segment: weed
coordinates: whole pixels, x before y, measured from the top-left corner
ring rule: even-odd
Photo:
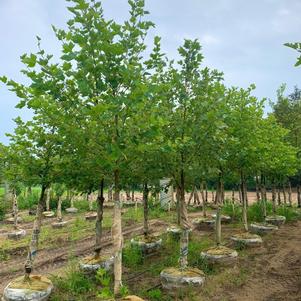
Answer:
[[[92,291],[94,288],[93,282],[92,282],[82,273],[78,269],[75,264],[76,263],[72,263],[67,269],[66,274],[64,278],[57,276],[53,276],[52,280],[57,291],[63,294],[63,296],[58,296],[54,294],[54,296],[51,300],[65,300],[64,295],[71,296],[76,300],[80,299],[76,298],[82,294],[85,294]]]
[[[148,300],[149,299],[151,301],[161,301],[162,299],[162,291],[159,289],[153,289],[151,290],[147,293]]]
[[[283,206],[277,208],[276,213],[279,215],[285,216],[286,217],[286,221],[295,221],[299,219],[300,219],[301,215],[294,207],[290,207],[286,206],[283,205]]]
[[[129,267],[134,268],[143,264],[144,259],[143,258],[143,254],[141,248],[137,247],[139,246],[135,246],[127,245],[123,250],[123,262],[125,266]]]
[[[227,215],[231,217],[233,221],[237,221],[241,220],[242,211],[240,205],[229,200],[226,200],[222,208],[222,214]]]

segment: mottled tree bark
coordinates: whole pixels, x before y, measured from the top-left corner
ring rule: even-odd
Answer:
[[[50,187],[48,187],[46,191],[46,211],[50,211]]]
[[[216,243],[218,247],[221,243],[221,218],[220,207],[219,205],[217,210],[216,217],[215,225],[216,231]]]
[[[122,253],[123,241],[121,221],[121,203],[120,199],[119,176],[119,170],[114,170],[114,189],[115,187],[114,196],[114,212],[112,230],[113,237],[114,253],[114,295],[120,295],[120,290],[122,286]]]
[[[58,222],[62,222],[62,200],[61,196],[58,196],[57,212],[57,218]]]
[[[241,171],[241,194],[242,198],[243,212],[243,222],[245,231],[248,232],[248,228],[247,213],[247,209],[246,192],[246,186],[245,177],[243,173],[243,171]]]
[[[297,198],[298,208],[301,208],[301,187],[299,184],[297,187]]]
[[[18,203],[17,196],[15,190],[12,191],[13,201],[13,209],[14,223],[14,227],[16,231],[18,228]]]
[[[97,215],[95,229],[96,229],[95,246],[95,256],[97,259],[100,255],[101,250],[102,230],[103,214],[104,194],[104,179],[102,178],[99,185],[98,193],[96,202],[97,204]]]
[[[143,196],[144,214],[144,235],[146,238],[149,234],[148,216],[148,196],[149,192],[148,185],[147,183],[144,183],[143,190]]]
[[[275,215],[276,211],[276,190],[275,183],[272,183],[272,198],[273,212]]]
[[[277,190],[278,200],[278,205],[281,205],[281,193],[280,188],[279,186]]]
[[[283,184],[282,188],[283,196],[284,204],[287,204],[287,199],[285,185]]]
[[[262,199],[260,197],[259,186],[259,181],[258,176],[257,174],[255,178],[256,180],[256,194],[257,200],[258,202]]]
[[[32,271],[33,267],[34,260],[37,254],[38,249],[39,237],[41,228],[42,220],[42,215],[45,205],[45,191],[47,187],[44,185],[42,185],[41,193],[40,196],[37,208],[36,218],[35,219],[33,227],[31,240],[30,242],[28,254],[26,263],[25,264],[25,279],[29,279],[29,277]]]
[[[289,180],[288,185],[288,201],[290,206],[292,206],[292,190],[291,183]]]
[[[187,268],[188,264],[188,239],[190,226],[188,221],[188,217],[186,205],[185,200],[185,180],[184,171],[182,168],[180,176],[180,203],[181,211],[180,209],[181,216],[181,220],[182,234],[180,242],[180,266],[181,270],[183,270]]]

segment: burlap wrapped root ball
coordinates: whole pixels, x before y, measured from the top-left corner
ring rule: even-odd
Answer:
[[[230,238],[234,245],[239,248],[246,247],[257,247],[262,245],[263,241],[261,237],[259,235],[247,232],[243,233],[241,233],[233,235]]]
[[[9,283],[5,288],[3,294],[3,301],[47,301],[50,295],[53,290],[53,285],[51,281],[47,277],[38,275],[31,275],[28,281],[24,281],[24,276],[18,278]]]
[[[131,240],[131,246],[136,247],[134,248],[139,248],[143,253],[147,254],[152,253],[157,251],[161,248],[162,244],[162,240],[161,238],[150,235],[145,236],[143,235],[144,236],[139,236],[132,239]]]
[[[250,226],[250,232],[253,233],[260,235],[264,235],[272,232],[279,229],[278,228],[278,227],[274,225],[266,223],[252,223]]]
[[[188,268],[181,270],[178,268],[172,267],[164,269],[160,274],[160,277],[163,289],[167,291],[170,295],[175,295],[181,292],[189,291],[191,289],[198,291],[203,285],[205,281],[205,274],[200,270],[196,268]]]
[[[235,264],[238,258],[238,254],[237,251],[224,246],[216,246],[205,251],[201,252],[201,258],[205,259],[208,263],[210,265],[214,265],[227,266]]]

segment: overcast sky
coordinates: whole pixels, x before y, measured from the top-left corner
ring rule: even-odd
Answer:
[[[301,41],[301,0],[255,0],[251,1],[231,0],[146,0],[146,5],[151,14],[150,18],[157,26],[150,34],[149,43],[153,34],[161,36],[163,49],[168,56],[176,58],[178,46],[182,43],[184,38],[198,38],[202,45],[205,58],[204,65],[224,71],[225,83],[229,86],[238,86],[245,87],[254,82],[257,87],[255,95],[261,98],[265,97],[275,99],[277,89],[281,83],[287,83],[287,92],[291,91],[294,85],[301,85],[301,68],[293,67],[298,53],[282,45],[286,42]],[[71,16],[65,7],[69,4],[63,0],[0,0],[0,75],[5,75],[18,81],[25,81],[19,71],[22,67],[19,58],[21,54],[36,50],[36,35],[41,36],[43,47],[51,53],[59,56],[59,47],[51,28],[51,23],[61,28]],[[7,143],[6,132],[12,132],[14,127],[12,119],[20,115],[25,119],[30,117],[30,113],[25,111],[14,108],[18,100],[5,86],[0,84],[0,142]],[[102,0],[106,16],[121,21],[127,16],[128,10],[127,0]]]

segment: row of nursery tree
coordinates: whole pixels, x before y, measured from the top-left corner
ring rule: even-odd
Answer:
[[[99,212],[102,212],[104,185],[114,185],[114,211],[113,234],[115,242],[115,292],[121,288],[121,249],[122,243],[120,190],[139,185],[145,193],[156,186],[160,178],[171,178],[176,189],[180,206],[184,206],[185,192],[202,183],[215,182],[219,201],[225,178],[234,185],[240,185],[242,194],[246,196],[248,178],[256,179],[263,190],[268,185],[274,188],[287,183],[295,177],[299,186],[300,165],[298,154],[301,144],[300,134],[300,113],[296,120],[290,115],[295,113],[294,104],[300,109],[300,92],[296,98],[285,97],[283,89],[279,90],[278,101],[274,105],[274,114],[265,115],[265,99],[260,100],[253,96],[254,84],[246,89],[225,86],[222,72],[203,66],[203,54],[198,40],[185,40],[178,50],[179,60],[170,59],[162,50],[160,37],[155,36],[152,48],[148,49],[145,41],[148,33],[155,25],[147,18],[143,0],[129,0],[129,18],[122,23],[106,19],[100,2],[87,0],[71,0],[69,11],[73,14],[65,29],[52,28],[61,46],[61,57],[55,58],[43,49],[41,39],[37,37],[37,52],[20,56],[25,68],[21,70],[26,79],[26,85],[3,76],[1,80],[19,99],[18,108],[29,108],[33,114],[31,121],[24,121],[20,118],[15,118],[16,126],[14,133],[9,134],[10,142],[8,146],[1,145],[1,176],[14,190],[20,183],[29,187],[39,185],[41,189],[38,212],[44,210],[45,192],[50,185],[60,184],[69,189],[84,192],[99,191],[97,200]],[[96,226],[101,230],[101,219]],[[26,271],[30,273],[30,264]],[[299,124],[292,124],[297,120]]]

